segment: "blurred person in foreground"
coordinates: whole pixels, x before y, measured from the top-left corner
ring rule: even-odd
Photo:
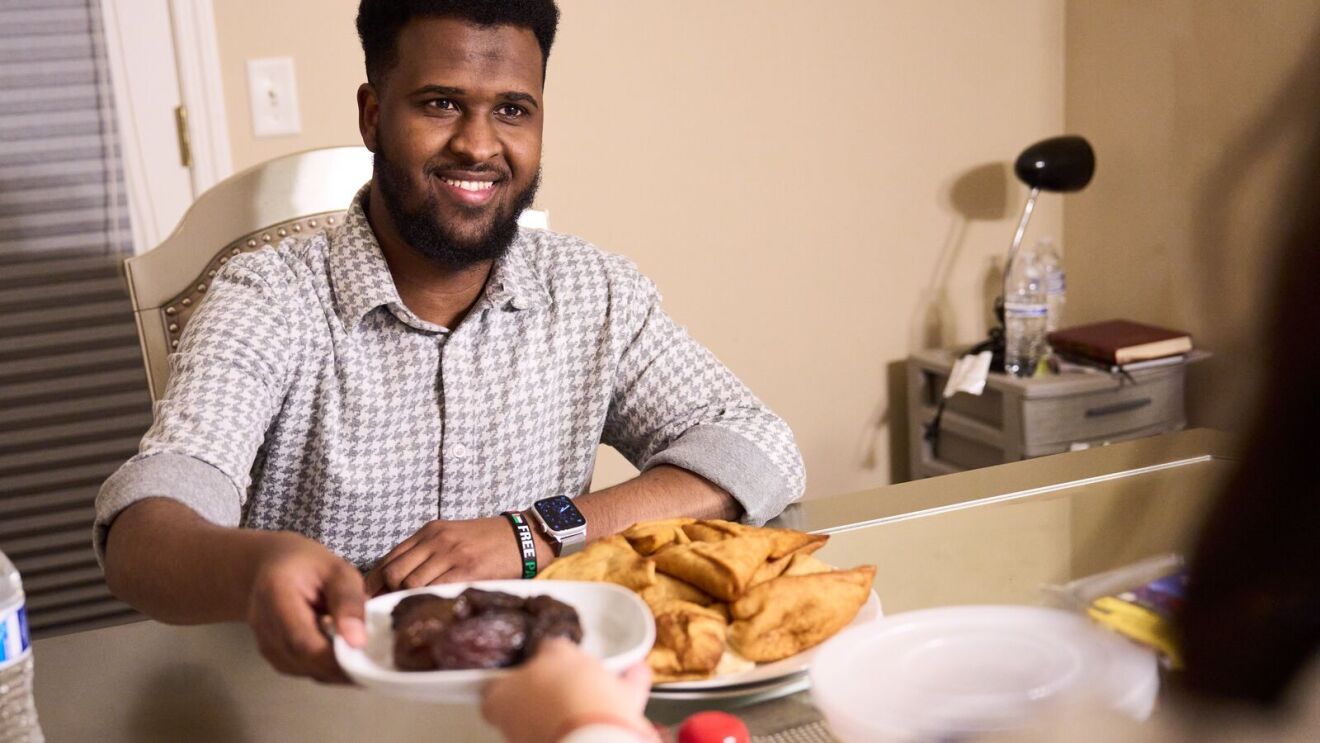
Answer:
[[[1264,374],[1254,419],[1244,431],[1238,464],[1207,513],[1189,563],[1186,603],[1176,619],[1185,668],[1170,677],[1155,716],[1145,725],[1103,716],[1061,721],[1032,740],[1103,741],[1310,741],[1320,739],[1320,471],[1315,467],[1320,446],[1320,392],[1315,383],[1320,365],[1320,304],[1314,284],[1320,273],[1320,135],[1313,128],[1308,151],[1303,152],[1284,190],[1281,240],[1272,294],[1276,299],[1261,329]],[[1284,96],[1285,105],[1313,105],[1307,121],[1320,123],[1320,97],[1312,90],[1297,97]],[[1320,82],[1320,49],[1315,49],[1301,78]]]
[[[643,715],[651,683],[651,671],[645,663],[638,663],[619,677],[611,673],[593,657],[571,642],[556,639],[544,643],[536,656],[508,675],[491,683],[484,692],[481,707],[483,717],[500,731],[508,743],[659,743],[659,734]]]

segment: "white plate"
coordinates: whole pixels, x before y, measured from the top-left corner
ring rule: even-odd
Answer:
[[[736,700],[763,701],[793,694],[808,688],[810,684],[809,677],[804,673],[756,684],[725,688],[688,691],[669,691],[662,688],[653,688],[650,694],[651,700],[668,701],[687,701]]]
[[[700,680],[671,682],[654,685],[653,690],[661,692],[718,690],[733,686],[764,683],[803,673],[809,668],[812,659],[821,646],[817,646],[779,661],[758,664],[753,668],[740,672]],[[867,624],[883,616],[878,595],[872,590],[867,602],[862,606],[854,620],[843,630]]]
[[[1159,686],[1155,659],[1151,653],[1096,625],[1084,616],[1061,610],[1019,606],[961,606],[901,613],[865,627],[848,630],[826,642],[810,667],[812,698],[839,739],[846,742],[921,739],[960,739],[1019,729],[1038,720],[1043,711],[1074,705],[1099,705],[1142,719],[1151,713]]]
[[[578,613],[583,631],[582,648],[600,659],[608,669],[619,672],[644,659],[654,642],[654,623],[647,605],[633,592],[613,584],[593,582],[504,580],[448,584],[392,593],[369,600],[366,605],[367,646],[362,649],[351,648],[341,637],[335,636],[334,648],[337,661],[351,679],[362,686],[388,695],[428,701],[455,703],[477,703],[484,685],[508,670],[396,671],[393,661],[393,636],[390,613],[398,602],[408,596],[427,593],[451,598],[470,587],[522,596],[548,595],[574,607]]]

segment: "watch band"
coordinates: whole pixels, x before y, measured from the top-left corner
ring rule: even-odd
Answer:
[[[509,511],[502,514],[508,519],[511,524],[519,544],[522,567],[522,579],[532,579],[536,577],[538,566],[535,543],[532,536],[531,527],[524,515],[518,512]]]
[[[553,537],[550,537],[557,548],[557,556],[562,557],[570,555],[580,551],[585,547],[586,541],[585,529],[584,531],[568,535],[561,539]]]

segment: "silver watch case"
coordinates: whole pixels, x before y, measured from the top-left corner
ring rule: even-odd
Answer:
[[[567,530],[555,531],[549,526],[536,508],[532,507],[530,511],[540,530],[556,548],[556,556],[561,557],[573,554],[583,549],[586,543],[586,535],[587,529],[586,525]]]

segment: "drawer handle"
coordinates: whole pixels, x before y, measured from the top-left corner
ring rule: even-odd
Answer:
[[[1151,398],[1140,398],[1100,407],[1087,409],[1085,412],[1085,417],[1090,418],[1106,416],[1135,410],[1149,405],[1153,402]]]

